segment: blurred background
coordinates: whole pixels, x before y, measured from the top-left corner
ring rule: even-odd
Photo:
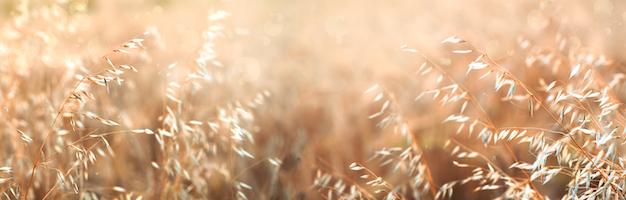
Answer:
[[[481,101],[496,126],[544,126],[542,115],[529,121],[525,104],[516,105],[500,99],[507,93],[493,91],[493,79],[477,80],[482,74],[465,75],[467,65],[481,53],[455,54],[451,50],[475,48],[485,53],[531,86],[540,86],[536,79],[546,74],[561,77],[569,76],[568,55],[581,53],[617,62],[603,71],[622,72],[626,15],[626,2],[602,0],[591,1],[427,0],[410,1],[336,0],[303,1],[299,0],[208,1],[192,0],[9,0],[0,2],[0,103],[8,111],[0,113],[0,165],[12,168],[1,176],[0,187],[9,199],[28,193],[28,198],[73,199],[143,198],[148,199],[227,199],[232,197],[254,199],[325,199],[332,195],[324,188],[315,187],[317,174],[331,174],[329,188],[339,180],[348,185],[359,185],[379,200],[388,193],[376,194],[359,172],[351,171],[349,165],[357,161],[390,183],[399,186],[412,182],[403,173],[393,171],[395,164],[380,166],[386,160],[370,159],[377,151],[397,147],[405,149],[411,146],[411,141],[394,132],[393,124],[385,129],[376,125],[387,115],[368,117],[380,110],[386,99],[393,98],[391,114],[400,114],[414,135],[431,172],[435,190],[447,182],[471,176],[471,170],[453,166],[449,148],[443,146],[452,137],[506,169],[515,161],[501,144],[485,147],[479,139],[455,132],[459,126],[440,122],[460,109],[461,103],[442,106],[438,100],[415,100],[422,92],[446,84],[436,81],[441,72],[423,75],[415,73],[427,59],[441,66],[457,83],[465,85]],[[110,67],[105,57],[115,65],[132,65],[139,72],[125,71],[121,86],[112,82],[104,87],[92,84],[78,84],[82,76],[93,76]],[[455,187],[452,199],[481,199],[498,197],[502,190],[474,192],[477,183]],[[555,180],[544,185],[538,184],[540,194],[556,198],[564,196],[566,181]],[[33,184],[29,186],[33,166],[43,142],[45,162],[37,167]],[[533,156],[523,144],[512,149],[518,157],[532,162]],[[109,126],[90,119],[87,111],[115,122],[120,126]],[[455,46],[440,42],[455,35],[472,43]],[[563,66],[550,61],[541,64],[541,57],[564,56]],[[140,46],[128,48],[129,54],[110,52],[129,42]],[[86,102],[68,98],[76,91]],[[401,51],[404,45],[425,55]],[[484,161],[465,160],[471,164],[486,166]],[[523,177],[519,171],[510,170],[509,175]],[[87,94],[77,91],[88,91],[96,97],[89,101]],[[421,198],[432,199],[434,194],[426,192]],[[383,91],[383,101],[373,101]],[[381,85],[372,92],[364,92],[375,85]],[[91,163],[89,151],[98,159]],[[150,129],[154,133],[131,131]],[[104,136],[89,137],[90,133]],[[55,119],[59,110],[62,117]]]

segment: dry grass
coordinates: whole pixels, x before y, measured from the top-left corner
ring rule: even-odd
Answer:
[[[626,125],[624,101],[626,76],[622,56],[626,5],[616,1],[445,1],[168,1],[41,1],[15,0],[0,3],[0,125],[0,199],[452,199],[626,199],[623,150]]]

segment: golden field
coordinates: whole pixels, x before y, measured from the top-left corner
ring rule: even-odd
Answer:
[[[625,199],[626,177],[622,147],[626,133],[624,67],[626,4],[619,1],[497,1],[493,0],[391,1],[300,1],[267,0],[263,1],[139,0],[10,0],[0,2],[0,118],[0,188],[4,199],[440,199]]]

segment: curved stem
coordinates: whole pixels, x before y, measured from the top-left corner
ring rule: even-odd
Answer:
[[[330,164],[329,162],[318,156],[317,157],[317,158],[320,162],[338,173],[345,179],[350,182],[360,191],[364,194],[370,199],[375,199],[374,196],[369,193],[363,188],[358,185],[355,181],[351,179],[346,175],[342,173]]]
[[[427,56],[419,51],[415,50],[415,52],[419,54],[436,67],[447,79],[460,88],[459,90],[467,93],[467,98],[477,110],[485,121],[486,121],[489,126],[489,128],[497,132],[497,128],[493,124],[493,123],[484,110],[476,101],[474,95],[463,85],[457,83],[453,78],[448,75],[446,71],[434,62]],[[508,150],[510,154],[517,163],[518,160],[506,142],[502,142]],[[537,197],[541,200],[543,200],[543,198],[538,191],[532,182],[529,182],[529,184],[533,190],[537,193]],[[524,175],[526,177],[530,180],[530,176],[523,170],[519,169]]]
[[[33,166],[31,172],[31,176],[27,185],[25,192],[24,199],[27,199],[29,189],[32,183],[35,174],[35,170],[38,165],[43,153],[43,149],[48,139],[51,134],[53,129],[57,122],[59,117],[63,111],[65,106],[69,100],[77,90],[81,83],[83,83],[88,76],[84,76],[76,84],[66,97],[60,106],[52,122],[52,123],[47,131],[43,141],[39,148],[37,157],[33,163]],[[97,65],[99,63],[104,60],[110,61],[106,56],[112,53],[117,49],[124,47],[121,45],[109,51],[90,67],[86,74],[89,75],[92,71]],[[135,39],[141,35],[147,34],[145,33],[141,33],[132,38]],[[44,162],[46,161],[41,161]]]
[[[468,42],[471,46],[487,58],[488,58],[490,62],[494,64],[496,69],[502,71],[514,81],[518,85],[522,87],[527,94],[529,94],[532,99],[540,105],[540,106],[558,126],[562,128],[570,139],[580,151],[589,161],[595,169],[599,172],[603,179],[608,180],[608,176],[600,170],[594,160],[588,152],[583,149],[582,145],[576,141],[573,137],[571,133],[544,105],[540,100],[521,80],[516,77],[509,71],[505,68],[500,65],[487,54],[479,49],[472,43]],[[614,186],[615,185],[610,184],[612,188],[619,192],[620,190]],[[523,170],[522,172],[527,175]]]
[[[390,98],[393,102],[402,117],[403,120],[408,127],[407,129],[409,133],[411,136],[412,141],[412,145],[419,154],[423,155],[423,152],[420,147],[418,141],[417,136],[412,130],[409,123],[408,119],[401,108],[400,108],[398,103],[394,95],[393,95],[385,88],[386,92],[389,94]],[[433,195],[436,195],[436,191],[434,182],[430,168],[425,158],[425,155],[421,160],[425,167],[426,173],[426,178],[428,182],[429,182],[431,186],[430,189]]]

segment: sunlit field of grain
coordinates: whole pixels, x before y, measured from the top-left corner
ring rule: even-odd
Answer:
[[[270,200],[345,199],[626,199],[626,150],[626,78],[626,2],[613,0],[573,1],[450,0],[432,1],[319,0],[315,1],[289,0],[0,0],[0,199],[265,199]]]

